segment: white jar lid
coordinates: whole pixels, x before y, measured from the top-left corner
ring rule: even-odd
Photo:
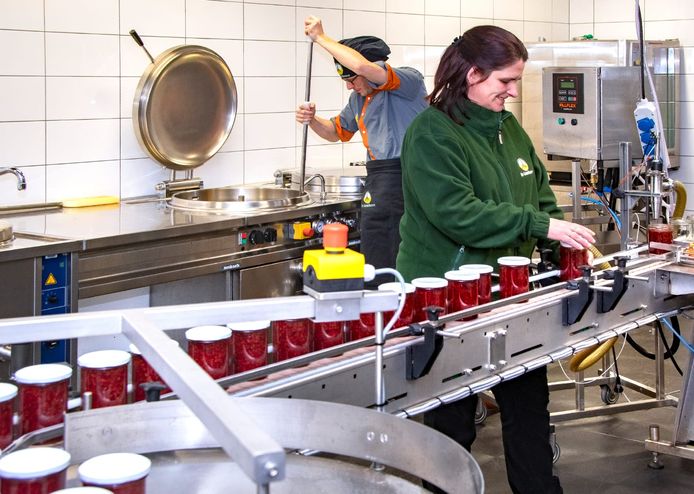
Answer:
[[[145,456],[133,453],[112,453],[97,456],[89,459],[80,465],[78,469],[78,473],[81,481],[93,484],[109,485],[130,482],[143,478],[150,472],[151,466],[151,461]]]
[[[411,283],[416,288],[434,289],[439,288],[443,288],[447,286],[448,282],[445,278],[431,277],[422,277],[413,279]]]
[[[65,380],[71,377],[72,373],[72,368],[63,364],[40,364],[31,366],[24,367],[16,371],[14,377],[16,381],[21,384],[48,384]]]
[[[188,329],[185,333],[187,340],[192,341],[208,342],[221,340],[230,337],[231,333],[230,329],[224,326],[217,326],[209,325],[207,326],[199,326]]]
[[[18,392],[18,387],[12,384],[8,383],[1,382],[0,385],[0,402],[8,401],[12,399],[16,396]]]
[[[34,447],[13,452],[0,458],[0,477],[14,479],[31,479],[50,475],[61,471],[69,466],[71,457],[69,453],[59,448],[43,447]]]
[[[378,285],[378,291],[393,291],[397,293],[402,293],[402,285],[398,282],[389,282]],[[405,294],[414,293],[415,289],[414,285],[410,283],[405,283]]]
[[[530,259],[526,257],[518,256],[505,256],[497,259],[498,265],[511,266],[526,266],[530,264]]]
[[[232,333],[235,331],[243,331],[241,332],[255,331],[267,329],[271,326],[271,321],[267,320],[260,320],[258,321],[253,321],[239,322],[229,323],[225,326],[230,329]]]
[[[75,487],[63,489],[56,491],[54,491],[50,494],[113,494],[113,491],[105,489],[105,488],[89,486],[82,486],[80,487]]]
[[[78,365],[81,367],[98,369],[118,367],[130,363],[131,357],[128,352],[121,350],[102,350],[85,353],[78,358]]]
[[[476,271],[463,269],[462,268],[458,270],[449,271],[445,273],[445,278],[449,280],[458,281],[470,281],[479,280],[480,276],[480,273]]]
[[[493,273],[493,267],[489,265],[483,264],[466,264],[460,266],[459,269],[473,270],[481,274]]]

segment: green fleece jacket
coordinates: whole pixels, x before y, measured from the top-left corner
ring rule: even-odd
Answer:
[[[401,155],[405,212],[400,223],[401,242],[396,267],[407,280],[423,276],[442,276],[447,271],[468,263],[484,263],[497,267],[496,258],[508,255],[531,256],[536,244],[556,249],[559,244],[546,240],[550,217],[564,219],[550,187],[546,170],[536,154],[531,141],[514,116],[508,111],[494,112],[467,101],[456,109],[462,126],[437,109],[431,106],[416,117],[406,132]]]

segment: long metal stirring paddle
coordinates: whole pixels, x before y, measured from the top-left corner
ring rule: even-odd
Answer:
[[[307,142],[309,123],[304,121],[303,128],[301,156],[301,163],[299,185],[300,194],[304,194],[304,188],[306,161]],[[311,75],[312,65],[313,39],[308,44],[308,52],[306,76],[305,93],[304,101],[306,105],[310,104]]]

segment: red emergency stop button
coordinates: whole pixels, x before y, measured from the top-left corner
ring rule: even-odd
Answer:
[[[313,229],[309,227],[305,227],[302,232],[304,238],[309,238],[313,237],[314,233],[315,233]]]

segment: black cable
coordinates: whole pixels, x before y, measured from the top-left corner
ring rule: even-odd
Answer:
[[[617,357],[615,349],[616,344],[613,344],[611,348],[616,377],[615,380],[614,392],[618,394],[622,393],[624,389],[622,385],[620,376],[618,368]]]
[[[640,345],[627,333],[626,335],[626,339],[632,347],[641,355],[651,360],[655,360],[655,354],[648,351]],[[670,359],[678,349],[680,345],[679,339],[673,334],[673,341],[672,345],[666,345],[666,351],[663,356],[664,359]],[[676,317],[672,317],[671,321],[674,331],[681,335],[679,323]],[[657,326],[661,328],[659,321],[656,320]]]
[[[673,365],[680,376],[683,376],[683,372],[675,358],[674,355],[677,349],[673,352],[666,340],[662,326],[659,320],[657,320],[657,327],[659,334],[661,340],[667,351],[670,352],[670,360],[672,361]],[[681,341],[673,335],[674,339],[673,343],[673,347],[676,340],[678,347]],[[677,318],[672,318],[672,322],[677,322]],[[679,324],[677,330],[679,331]],[[674,330],[674,324],[673,327]]]

